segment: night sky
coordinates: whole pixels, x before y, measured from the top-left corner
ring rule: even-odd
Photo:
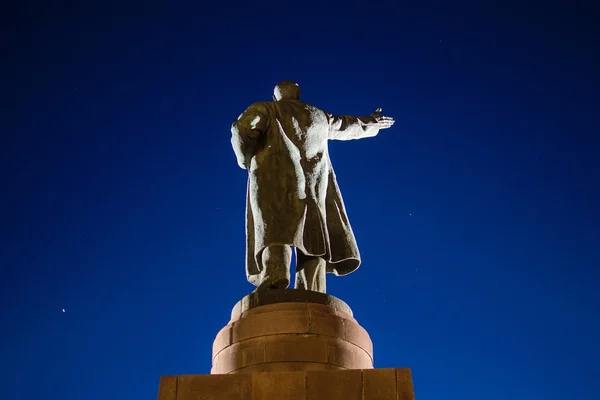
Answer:
[[[304,100],[335,114],[369,115],[379,107],[397,123],[374,138],[330,144],[331,158],[363,259],[361,269],[346,277],[328,276],[328,292],[346,301],[375,344],[375,367],[412,367],[417,400],[595,399],[600,375],[600,247],[599,30],[591,5],[555,7],[552,2],[492,6],[490,2],[432,2],[294,3],[167,2],[73,3],[19,1],[1,5],[0,140],[0,386],[3,399],[155,399],[161,374],[206,374],[210,371],[212,342],[236,302],[253,289],[244,274],[244,212],[247,173],[238,167],[230,143],[230,125],[251,102],[270,100],[275,83],[288,78],[299,82]]]

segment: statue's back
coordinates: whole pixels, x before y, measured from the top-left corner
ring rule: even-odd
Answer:
[[[278,124],[279,129],[300,151],[303,158],[306,157],[311,158],[323,153],[326,149],[329,129],[329,122],[326,113],[314,106],[299,100],[286,99],[270,103],[273,119],[272,123]]]

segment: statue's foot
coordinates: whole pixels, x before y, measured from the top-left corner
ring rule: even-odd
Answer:
[[[290,284],[290,280],[288,278],[284,277],[283,277],[273,281],[270,287],[272,289],[286,289],[288,288]]]
[[[280,277],[273,279],[268,279],[264,281],[254,290],[255,292],[262,291],[277,289],[287,289],[290,284],[290,280],[286,277]]]

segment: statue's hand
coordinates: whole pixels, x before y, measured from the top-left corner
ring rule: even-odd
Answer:
[[[395,122],[393,118],[385,116],[382,116],[381,113],[382,109],[378,108],[375,112],[370,115],[374,120],[373,126],[375,126],[380,129],[386,129],[391,127],[394,123]]]

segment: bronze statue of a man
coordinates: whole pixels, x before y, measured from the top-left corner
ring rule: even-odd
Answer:
[[[394,119],[380,115],[381,109],[367,117],[335,116],[300,100],[300,88],[295,82],[283,81],[275,87],[273,101],[253,103],[233,124],[231,142],[240,167],[248,170],[246,217],[246,269],[248,281],[257,286],[257,290],[282,289],[290,285],[290,266],[293,246],[296,253],[296,271],[295,288],[325,293],[325,274],[347,275],[360,266],[360,254],[345,209],[328,153],[328,140],[349,140],[376,136],[379,130],[392,127]]]

